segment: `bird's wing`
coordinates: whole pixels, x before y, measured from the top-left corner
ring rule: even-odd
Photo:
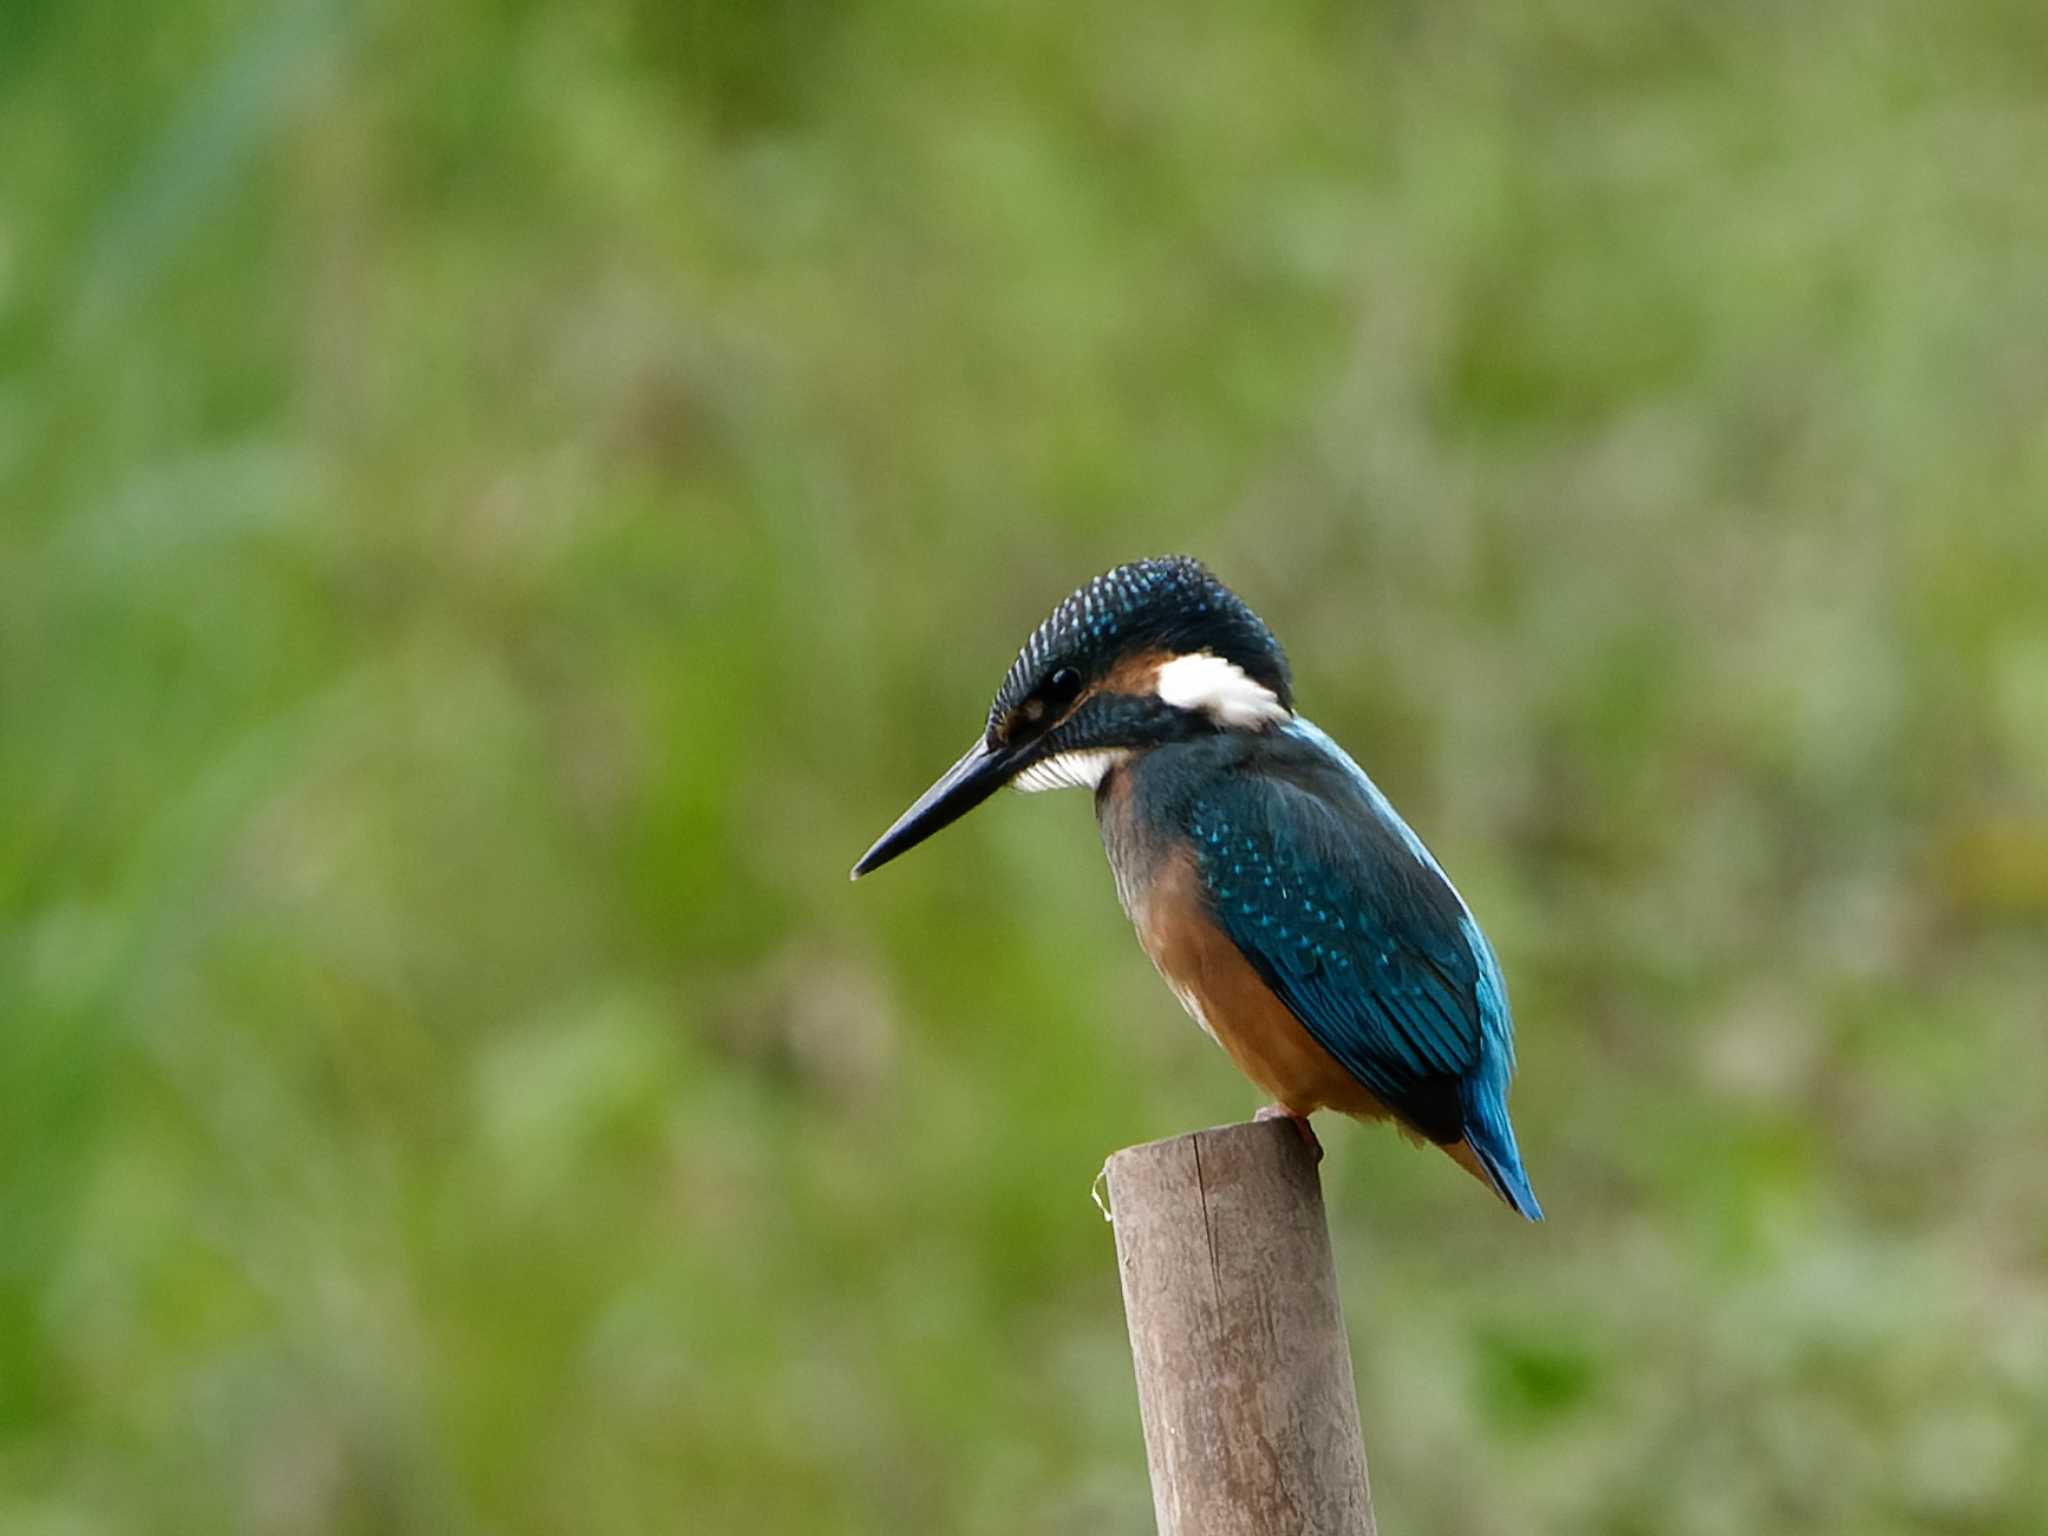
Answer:
[[[1461,1133],[1460,1081],[1478,1065],[1482,1041],[1478,962],[1464,934],[1464,906],[1439,871],[1416,856],[1401,829],[1341,784],[1242,772],[1221,777],[1188,798],[1184,809],[1206,900],[1224,931],[1317,1042],[1393,1111],[1435,1141],[1455,1141]]]

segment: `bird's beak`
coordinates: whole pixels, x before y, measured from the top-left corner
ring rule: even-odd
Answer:
[[[1031,749],[1013,749],[992,745],[985,740],[976,743],[926,791],[869,849],[852,869],[851,878],[856,879],[885,864],[962,817],[1005,785],[1025,764]]]

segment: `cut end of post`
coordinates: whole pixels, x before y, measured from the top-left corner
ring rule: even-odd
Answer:
[[[1112,1153],[1103,1167],[1112,1191],[1112,1211],[1119,1167],[1136,1168],[1158,1158],[1176,1156],[1174,1149],[1185,1148],[1188,1156],[1208,1156],[1216,1166],[1240,1163],[1248,1158],[1272,1159],[1276,1166],[1301,1168],[1317,1186],[1320,1201],[1318,1169],[1320,1146],[1312,1150],[1291,1121],[1277,1116],[1218,1125],[1151,1142],[1134,1145]]]

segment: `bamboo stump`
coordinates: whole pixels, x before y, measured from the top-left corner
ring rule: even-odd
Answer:
[[[1119,1151],[1106,1164],[1111,1207],[1159,1536],[1373,1536],[1374,1527],[1352,1369],[1315,1160],[1291,1123],[1276,1120],[1225,1126]]]

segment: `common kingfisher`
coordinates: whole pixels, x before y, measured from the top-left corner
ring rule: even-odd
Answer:
[[[982,737],[887,830],[851,871],[857,880],[955,821],[1007,784],[1025,791],[1089,788],[1120,900],[1147,954],[1188,1013],[1277,1105],[1319,1152],[1307,1116],[1325,1107],[1367,1120],[1391,1119],[1414,1140],[1433,1142],[1528,1220],[1542,1211],[1523,1170],[1506,1103],[1515,1058],[1506,985],[1491,945],[1437,861],[1360,766],[1324,732],[1296,712],[1287,657],[1264,621],[1196,559],[1177,557],[1130,562],[1098,577],[1060,603],[1027,641],[999,687]]]

